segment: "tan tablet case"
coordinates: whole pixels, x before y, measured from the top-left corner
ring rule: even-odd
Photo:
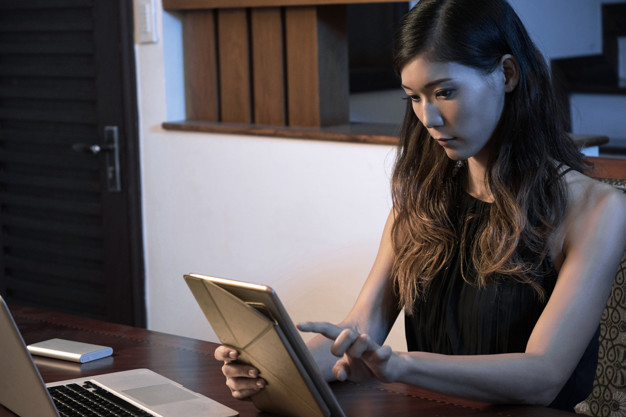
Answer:
[[[332,393],[318,373],[312,376],[318,380],[313,382],[303,363],[296,350],[302,349],[304,343],[294,349],[293,340],[289,341],[279,323],[285,327],[285,317],[277,321],[273,314],[281,314],[273,304],[279,301],[270,287],[194,274],[185,275],[186,282],[222,344],[229,346],[240,352],[240,360],[259,369],[261,377],[267,381],[267,386],[251,399],[260,410],[287,416],[302,417],[319,417],[344,416]],[[324,396],[333,398],[324,400],[316,383],[325,385],[328,390]],[[243,300],[215,283],[218,282],[245,299]],[[289,331],[297,333],[292,323]],[[282,313],[282,306],[278,306]]]

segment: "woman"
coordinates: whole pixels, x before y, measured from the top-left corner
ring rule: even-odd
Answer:
[[[394,61],[408,100],[398,156],[392,180],[393,209],[389,216],[375,263],[352,310],[340,324],[301,323],[300,330],[321,333],[308,344],[327,379],[400,381],[444,393],[497,403],[543,404],[569,411],[589,394],[596,369],[598,326],[626,240],[626,200],[614,190],[583,175],[584,159],[564,131],[563,118],[554,99],[546,64],[512,8],[503,0],[421,0],[402,22],[395,42]],[[235,362],[238,353],[226,347],[216,349],[216,358],[225,362],[223,370],[234,396],[242,399],[264,388],[265,382],[254,368]],[[395,352],[382,344],[401,309],[405,309],[408,352]]]

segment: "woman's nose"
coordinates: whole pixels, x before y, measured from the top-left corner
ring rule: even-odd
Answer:
[[[437,106],[431,103],[425,102],[423,112],[423,118],[422,122],[427,128],[438,127],[443,125],[443,120],[440,112]]]

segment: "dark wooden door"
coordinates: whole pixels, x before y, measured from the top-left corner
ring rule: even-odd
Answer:
[[[136,93],[132,28],[132,0],[0,0],[0,292],[9,302],[34,306],[127,324],[145,326],[145,311],[138,154]],[[117,152],[105,145],[117,138]]]

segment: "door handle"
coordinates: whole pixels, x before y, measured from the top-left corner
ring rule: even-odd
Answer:
[[[101,153],[99,152],[111,150],[109,147],[97,145],[98,144],[90,145],[81,143],[77,143],[72,145],[72,149],[75,151],[85,153],[90,153],[95,155]]]
[[[121,192],[121,181],[119,157],[119,135],[118,126],[104,126],[104,145],[95,144],[91,145],[80,143],[73,144],[72,149],[78,152],[89,153],[95,155],[105,152],[105,164],[107,184],[107,190],[110,192]]]
[[[107,185],[108,191],[113,192],[121,192],[121,182],[119,156],[119,137],[118,126],[104,126],[104,146],[102,149],[108,151],[105,153]]]

